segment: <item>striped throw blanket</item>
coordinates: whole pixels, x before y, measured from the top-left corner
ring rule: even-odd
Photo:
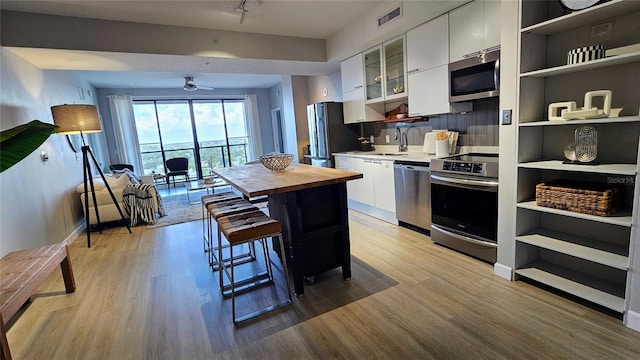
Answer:
[[[123,190],[123,203],[125,211],[130,219],[130,225],[133,226],[140,224],[156,224],[156,213],[161,217],[166,215],[162,202],[161,197],[154,184],[129,184]]]

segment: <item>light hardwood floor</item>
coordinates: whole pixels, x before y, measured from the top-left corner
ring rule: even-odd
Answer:
[[[433,244],[426,236],[351,211],[350,224],[354,279],[343,282],[339,268],[319,276],[314,285],[305,287],[305,297],[294,299],[294,305],[236,329],[231,323],[230,300],[222,300],[217,286],[217,274],[209,270],[202,247],[200,222],[194,222],[153,229],[139,226],[129,235],[125,228],[113,228],[92,236],[93,247],[87,250],[83,235],[69,247],[78,290],[66,295],[60,274],[53,275],[8,331],[8,341],[16,359],[410,359],[640,359],[640,334],[623,326],[620,320],[521,281],[509,282],[494,275],[491,265]],[[252,297],[250,293],[242,297],[246,301]]]

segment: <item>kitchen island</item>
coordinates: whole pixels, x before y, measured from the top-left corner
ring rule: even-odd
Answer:
[[[295,296],[302,296],[304,292],[304,279],[341,266],[344,279],[351,279],[350,247],[346,185],[347,181],[362,178],[360,173],[294,163],[283,172],[272,172],[259,163],[236,167],[217,169],[213,172],[229,183],[244,195],[250,198],[268,194],[270,216],[282,223],[285,251],[292,274]]]

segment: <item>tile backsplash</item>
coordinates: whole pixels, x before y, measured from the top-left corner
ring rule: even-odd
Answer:
[[[395,139],[397,132],[396,128],[399,127],[403,133],[406,132],[408,145],[423,145],[425,133],[440,129],[460,132],[457,146],[499,146],[499,97],[486,99],[477,100],[473,101],[473,111],[463,114],[446,114],[429,117],[429,121],[418,121],[411,123],[400,122],[394,123],[363,123],[363,135],[367,137],[374,135],[374,145],[394,145],[399,144],[399,139]],[[386,135],[389,135],[390,142],[386,143]]]

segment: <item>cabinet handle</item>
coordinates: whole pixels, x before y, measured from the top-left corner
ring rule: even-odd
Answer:
[[[464,55],[463,58],[468,58],[480,56],[482,53],[482,51],[478,51],[468,54]]]
[[[407,73],[407,75],[417,72],[421,69],[417,68],[415,69],[409,70]]]
[[[490,47],[486,49],[485,49],[481,52],[489,52],[500,49],[502,47],[499,45],[495,45],[497,46]]]
[[[364,87],[363,85],[359,85],[359,86],[354,87],[354,89],[360,89]]]

